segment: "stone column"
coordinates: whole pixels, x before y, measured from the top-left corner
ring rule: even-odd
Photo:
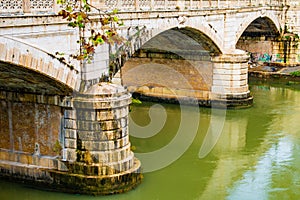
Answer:
[[[251,105],[253,100],[250,94],[248,86],[248,64],[249,56],[245,52],[240,50],[237,50],[234,52],[217,56],[212,58],[213,66],[213,75],[212,92],[211,97],[212,101],[228,107],[246,107]]]
[[[142,176],[140,172],[140,161],[134,157],[129,140],[128,125],[129,104],[131,103],[131,95],[121,86],[108,83],[101,83],[91,86],[87,91],[82,94],[78,94],[72,101],[73,105],[73,110],[67,110],[65,113],[65,148],[66,154],[64,162],[65,166],[64,172],[53,172],[52,176],[56,184],[63,187],[68,191],[81,193],[94,194],[111,194],[124,192],[133,188],[141,182]]]

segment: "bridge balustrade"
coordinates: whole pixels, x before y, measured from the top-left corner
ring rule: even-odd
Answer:
[[[129,11],[152,10],[186,10],[195,9],[199,10],[204,9],[217,9],[228,8],[243,7],[262,6],[299,5],[300,5],[299,0],[90,0],[89,2],[99,8],[102,8],[103,10],[107,10],[117,9],[121,11]],[[0,15],[37,14],[53,14],[59,11],[60,7],[57,3],[57,0],[0,0]]]

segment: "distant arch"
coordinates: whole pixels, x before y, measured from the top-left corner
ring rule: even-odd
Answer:
[[[237,44],[238,41],[243,34],[249,26],[250,25],[254,22],[259,19],[266,22],[267,23],[272,27],[272,31],[273,31],[279,34],[281,29],[281,26],[279,20],[274,14],[270,13],[264,13],[258,12],[256,13],[255,13],[250,16],[240,24],[239,28],[237,31],[235,40],[235,44]]]

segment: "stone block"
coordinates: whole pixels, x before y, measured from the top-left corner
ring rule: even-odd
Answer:
[[[5,61],[10,62],[12,62],[14,57],[13,52],[13,48],[10,48],[5,51],[7,51],[5,59]]]
[[[58,79],[56,80],[63,80],[64,74],[64,68],[63,67],[59,67],[58,70],[58,74],[56,78]]]
[[[65,134],[65,138],[76,139],[77,139],[77,130],[71,129],[66,129],[64,130]]]
[[[230,93],[235,94],[247,92],[249,91],[249,89],[248,85],[244,85],[246,86],[234,87],[230,87],[216,86],[212,86],[212,93]]]
[[[47,168],[49,168],[49,158],[41,157],[40,156],[39,162],[39,166]]]
[[[87,141],[104,141],[108,140],[106,136],[105,135],[102,131],[87,131],[79,130],[78,133],[78,137],[80,140]]]
[[[27,154],[20,154],[19,158],[19,162],[21,162],[21,163],[29,165],[32,164],[32,156]]]
[[[90,152],[95,159],[95,162],[98,163],[107,163],[105,164],[112,162],[117,162],[121,159],[122,160],[127,159],[130,154],[132,153],[130,149],[130,144],[127,145],[121,148],[113,150],[103,151],[90,151]]]
[[[68,171],[68,169],[65,163],[61,161],[58,161],[57,164],[58,170],[61,171]]]
[[[0,160],[9,160],[10,156],[9,152],[5,151],[0,151]]]
[[[33,157],[32,155],[32,164],[35,165],[39,165],[39,156],[34,155]]]
[[[110,120],[104,121],[100,121],[101,130],[113,130],[122,128],[126,127],[128,123],[128,119],[126,118],[120,118],[122,119]]]
[[[77,124],[78,130],[87,131],[96,131],[98,132],[102,130],[102,128],[100,124],[101,123],[99,123],[96,121],[85,121],[77,120]]]
[[[248,81],[246,80],[213,80],[213,85],[216,86],[221,85],[219,86],[230,87],[234,87],[239,86],[246,85]]]
[[[52,169],[58,169],[58,160],[56,159],[49,159],[49,168]]]
[[[40,57],[36,60],[38,60],[37,64],[37,68],[36,69],[41,72],[46,74],[47,72],[45,68],[46,65],[44,61],[44,58]]]
[[[19,64],[20,60],[20,50],[16,48],[13,48],[12,62],[18,64]]]
[[[96,110],[96,119],[97,121],[108,120],[118,119],[122,118],[127,117],[129,113],[129,109],[128,106],[123,106],[125,107],[113,108],[115,109],[100,110]]]
[[[163,93],[163,88],[161,87],[155,87],[151,89],[151,92],[158,95],[162,95]]]
[[[5,44],[1,43],[0,44],[0,60],[5,60],[7,52],[7,46]]]
[[[76,120],[72,119],[64,119],[64,128],[69,129],[77,129],[77,125]]]
[[[64,118],[67,119],[76,119],[77,118],[76,114],[76,110],[72,110],[66,109],[64,112]]]
[[[67,149],[66,154],[67,158],[66,156],[66,161],[72,161],[70,162],[75,161],[76,161],[77,157],[76,149]]]
[[[48,62],[46,65],[46,73],[50,76],[56,78],[55,76],[55,72],[54,68],[55,70],[53,63],[54,62]]]
[[[175,94],[174,91],[168,88],[163,88],[163,95],[174,95]]]
[[[77,114],[77,119],[85,121],[95,121],[96,119],[96,111],[93,109],[78,109],[76,110]]]
[[[65,148],[67,148],[76,149],[77,147],[77,140],[76,139],[66,138],[65,139]]]
[[[143,87],[140,87],[135,91],[143,94],[146,94],[150,92],[150,91],[149,87],[145,86],[141,86]]]

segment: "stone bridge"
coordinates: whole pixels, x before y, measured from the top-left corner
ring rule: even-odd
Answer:
[[[255,53],[277,55],[279,61],[284,55],[281,38],[284,29],[295,34],[299,34],[299,6],[297,1],[240,0],[236,1],[222,0],[191,0],[181,1],[177,0],[145,1],[90,1],[91,4],[106,10],[119,9],[119,18],[123,20],[125,25],[120,28],[120,33],[130,41],[128,46],[105,46],[98,48],[94,59],[91,64],[81,64],[66,57],[67,65],[72,66],[73,71],[67,66],[63,71],[62,63],[56,58],[56,52],[63,52],[67,55],[77,52],[78,47],[76,42],[78,34],[76,30],[67,27],[65,22],[55,15],[60,8],[54,0],[43,1],[33,0],[24,0],[22,1],[3,1],[0,5],[2,19],[0,23],[1,37],[6,37],[1,40],[2,52],[7,52],[0,57],[3,63],[9,62],[14,57],[14,64],[18,66],[38,72],[76,91],[83,91],[100,80],[103,75],[108,75],[110,63],[114,61],[117,69],[124,65],[125,61],[132,57],[149,57],[150,51],[152,55],[162,54],[175,54],[187,60],[200,60],[211,61],[213,66],[209,75],[202,75],[200,71],[200,76],[207,76],[208,99],[225,97],[244,98],[249,93],[247,83],[247,69],[248,55],[240,49]],[[299,49],[291,47],[287,56],[287,63],[299,62]],[[32,49],[40,50],[40,52],[33,53],[26,50],[26,43]],[[168,38],[168,44],[156,46]],[[34,66],[37,58],[42,66]],[[187,43],[180,41],[184,38]],[[23,63],[24,59],[27,59],[27,63]]]
[[[66,22],[55,14],[61,9],[55,0],[5,0],[0,2],[0,149],[0,175],[31,183],[40,180],[45,183],[72,193],[77,187],[83,192],[97,194],[108,194],[126,191],[134,187],[141,181],[140,172],[140,164],[131,151],[127,126],[130,98],[130,94],[120,86],[107,83],[99,83],[103,77],[113,74],[112,81],[122,83],[131,92],[146,98],[158,98],[169,101],[180,100],[196,102],[209,107],[213,101],[228,106],[248,106],[252,104],[247,78],[249,55],[245,51],[261,55],[272,55],[270,62],[300,63],[298,42],[300,31],[300,6],[298,1],[244,0],[134,0],[88,1],[95,6],[106,10],[119,9],[118,17],[125,22],[118,32],[127,39],[126,45],[104,45],[98,48],[91,63],[80,62],[70,59],[69,55],[76,53],[79,47],[76,41],[79,35],[78,30],[68,27]],[[95,18],[94,26],[98,26],[96,13],[90,12]]]

